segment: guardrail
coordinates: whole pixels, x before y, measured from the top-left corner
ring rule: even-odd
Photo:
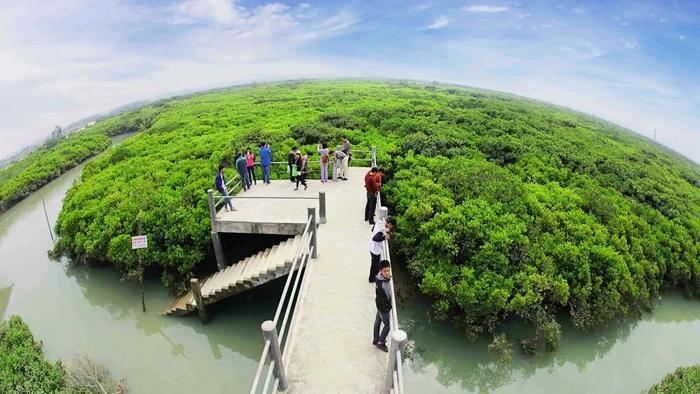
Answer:
[[[381,259],[389,261],[392,272],[392,278],[390,282],[392,307],[390,324],[391,332],[391,338],[388,364],[386,382],[387,391],[391,394],[401,394],[405,393],[404,389],[403,368],[403,354],[405,346],[407,342],[407,335],[405,331],[401,330],[399,324],[394,285],[393,274],[393,267],[391,267],[391,260],[389,244],[387,240],[383,242],[382,254]],[[382,205],[381,196],[381,192],[377,192],[376,214],[379,220],[385,220],[388,215],[388,208]],[[377,167],[376,149],[373,146],[372,153],[372,167]]]
[[[305,278],[309,260],[317,257],[317,229],[315,208],[308,208],[308,217],[306,227],[302,235],[302,240],[293,260],[293,264],[287,279],[273,319],[263,322],[261,326],[264,340],[263,350],[250,392],[251,394],[285,391],[289,386],[285,366],[289,364],[288,355],[288,346],[290,342],[289,333],[293,331],[296,320],[296,312],[303,300],[303,294],[306,288],[306,282]],[[263,382],[261,379],[267,366],[267,374]],[[280,323],[279,319],[284,307],[284,314]],[[262,391],[258,390],[261,383],[263,384]],[[269,365],[265,365],[269,359]]]

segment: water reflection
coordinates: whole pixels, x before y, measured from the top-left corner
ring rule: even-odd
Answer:
[[[499,364],[487,350],[488,341],[484,338],[471,343],[449,324],[431,321],[429,310],[430,301],[420,297],[414,297],[404,302],[404,307],[400,309],[401,321],[411,341],[407,354],[409,372],[418,387],[435,392],[437,387],[453,392],[458,388],[457,392],[544,392],[532,389],[532,382],[547,379],[551,381],[586,378],[591,381],[591,374],[606,364],[617,364],[619,359],[638,360],[635,353],[640,342],[646,345],[650,339],[661,341],[654,347],[663,348],[668,343],[668,351],[674,355],[665,361],[673,366],[689,356],[671,350],[677,345],[673,340],[675,335],[669,332],[666,339],[660,333],[663,324],[673,324],[673,330],[680,323],[700,325],[700,303],[688,300],[677,293],[670,293],[657,303],[653,312],[614,323],[607,327],[594,332],[586,333],[574,328],[568,320],[562,319],[563,340],[560,348],[554,353],[533,357],[526,357],[519,353],[516,345],[513,361],[509,364]],[[508,323],[504,330],[511,339],[522,337],[522,327],[515,323]],[[649,368],[641,364],[619,365],[621,375],[634,375],[635,368]],[[658,350],[649,349],[645,356],[653,359]],[[675,366],[665,367],[661,364],[655,367],[661,371],[672,370]],[[609,379],[618,379],[616,372],[608,371]],[[630,382],[620,383],[626,392]],[[634,342],[630,337],[633,332],[635,336]],[[578,392],[587,392],[584,388]]]
[[[240,294],[211,306],[212,319],[209,324],[203,326],[195,313],[182,317],[161,316],[160,312],[166,309],[172,300],[169,293],[157,279],[145,280],[144,289],[147,310],[146,314],[142,310],[138,285],[134,282],[120,281],[120,275],[113,268],[90,268],[78,266],[72,266],[66,269],[66,275],[75,280],[89,304],[107,310],[115,319],[125,323],[131,323],[146,336],[159,335],[170,345],[172,355],[186,357],[186,346],[171,337],[167,332],[174,328],[185,327],[207,338],[213,358],[222,359],[222,348],[228,349],[251,360],[259,360],[261,348],[260,323],[272,315],[284,281],[274,281],[246,293]]]

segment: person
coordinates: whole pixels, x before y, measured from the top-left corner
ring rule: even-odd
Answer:
[[[381,168],[377,168],[377,170],[375,174],[375,178],[377,183],[377,191],[380,192],[383,183],[383,179],[385,174],[385,170]]]
[[[252,180],[253,184],[257,185],[257,182],[255,173],[254,169],[255,161],[255,155],[252,151],[250,147],[249,146],[246,150],[246,154],[245,156],[247,168],[247,172],[249,183],[252,178]]]
[[[349,162],[351,154],[350,151],[351,145],[347,137],[343,136],[342,135],[341,140],[343,144],[341,152],[344,153],[344,157],[341,162],[341,174],[340,179],[344,180],[348,180],[347,178]]]
[[[298,190],[300,182],[304,186],[304,190],[308,189],[308,186],[306,182],[307,165],[308,161],[308,157],[312,155],[312,152],[307,152],[306,154],[299,156],[296,162],[298,174],[296,181],[296,188],[293,190]]]
[[[261,142],[259,150],[259,154],[262,171],[263,183],[270,185],[270,172],[272,160],[272,155],[271,150],[269,146],[266,142]]]
[[[341,171],[342,163],[346,156],[341,150],[336,150],[333,154],[333,158],[334,160],[333,164],[334,178],[334,180],[336,176],[337,178],[342,179],[341,175]]]
[[[236,162],[236,167],[240,176],[241,180],[242,190],[247,191],[250,187],[250,180],[247,174],[247,165],[246,160],[244,156],[241,152],[238,152]]]
[[[390,240],[390,234],[396,224],[394,217],[388,217],[383,221],[379,221],[374,225],[370,239],[370,248],[371,262],[369,276],[369,281],[370,283],[375,281],[378,270],[378,266],[380,261],[383,250],[383,242],[386,240]]]
[[[327,145],[324,141],[324,143],[319,143],[318,148],[318,152],[320,155],[320,177],[322,183],[327,183],[328,179],[328,172],[329,154],[329,150]]]
[[[234,208],[229,195],[227,189],[224,173],[225,166],[223,164],[219,164],[218,171],[215,180],[215,188],[224,196],[225,208],[226,212],[232,211],[236,211],[236,208]]]
[[[292,147],[289,153],[288,154],[288,166],[290,177],[291,182],[295,182],[296,178],[294,174],[293,168],[296,166],[296,157],[297,147]]]
[[[374,218],[376,209],[377,195],[379,190],[376,179],[377,168],[374,167],[369,170],[365,176],[365,186],[367,198],[365,209],[364,220],[369,222],[371,225],[375,225]]]
[[[375,287],[375,304],[377,308],[373,331],[373,345],[385,352],[389,352],[385,342],[390,329],[391,312],[392,308],[391,273],[390,262],[386,260],[382,260],[379,264],[379,271],[376,276]],[[380,334],[380,327],[382,329]]]

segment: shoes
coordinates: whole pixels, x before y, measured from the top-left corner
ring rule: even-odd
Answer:
[[[307,190],[308,189],[308,185],[305,185],[304,188],[304,190]]]
[[[238,210],[234,207],[229,210],[232,212],[236,211]]]
[[[386,344],[380,342],[375,345],[378,349],[379,349],[383,351],[388,353],[389,350]]]
[[[375,345],[376,346],[379,342],[380,341],[374,340],[373,339],[372,345]]]
[[[297,187],[293,190],[297,191],[298,189],[298,187]]]

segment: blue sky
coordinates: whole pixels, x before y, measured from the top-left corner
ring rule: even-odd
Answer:
[[[379,77],[436,80],[510,92],[566,106],[604,118],[651,137],[657,128],[659,141],[700,163],[700,1],[376,1],[360,2],[315,1],[289,2],[210,0],[132,1],[106,0],[54,0],[4,3],[0,19],[0,140],[0,157],[47,135],[56,123],[60,125],[131,102],[181,92],[254,81],[310,77]]]

